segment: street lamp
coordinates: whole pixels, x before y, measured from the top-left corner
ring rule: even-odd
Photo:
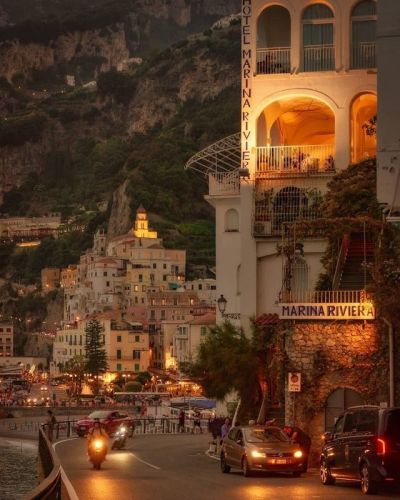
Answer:
[[[218,307],[219,310],[222,315],[224,314],[226,309],[227,301],[223,294],[221,294],[221,295],[217,301]]]

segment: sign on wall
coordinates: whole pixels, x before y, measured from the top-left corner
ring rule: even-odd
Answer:
[[[300,392],[301,390],[301,373],[297,372],[289,372],[288,375],[288,391],[291,392]]]
[[[252,77],[251,73],[252,63],[252,51],[251,44],[252,40],[251,33],[251,25],[253,10],[252,0],[243,0],[242,3],[242,105],[241,103],[242,119],[241,146],[241,167],[248,170],[250,166],[250,144],[251,140],[250,119],[252,92]]]
[[[362,302],[360,303],[329,303],[319,304],[308,303],[304,304],[298,303],[287,304],[283,303],[279,305],[280,309],[279,315],[280,319],[307,320],[330,320],[334,321],[341,320],[371,320],[375,319],[375,310],[374,305],[370,302]]]

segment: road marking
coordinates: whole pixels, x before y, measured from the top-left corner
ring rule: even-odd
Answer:
[[[220,461],[220,458],[216,456],[211,454],[207,451],[205,452],[204,452],[206,456],[207,456],[212,459],[218,461]]]
[[[58,441],[57,442],[53,444],[53,445],[54,450],[57,445],[65,442],[75,440],[80,438],[76,437],[72,437],[74,438],[69,438]]]
[[[143,460],[138,457],[134,453],[130,452],[129,452],[136,460],[156,470],[161,470],[161,468]]]

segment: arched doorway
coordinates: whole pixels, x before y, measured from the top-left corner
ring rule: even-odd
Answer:
[[[329,395],[326,402],[325,411],[325,430],[329,431],[333,428],[336,420],[346,409],[352,406],[356,406],[364,404],[363,398],[360,393],[352,389],[346,388],[338,388]]]
[[[288,10],[276,4],[265,9],[258,18],[257,33],[257,74],[266,74],[289,73],[291,69],[291,20]]]
[[[302,172],[314,172],[334,170],[335,144],[335,114],[329,106],[315,97],[298,95],[282,98],[269,104],[258,117],[257,126],[257,140],[258,170],[269,170],[287,172],[291,171]]]
[[[376,118],[377,112],[377,98],[375,94],[369,93],[364,93],[356,97],[353,101],[351,107],[351,157],[353,164],[369,158],[375,157],[377,145],[375,127],[371,125]]]

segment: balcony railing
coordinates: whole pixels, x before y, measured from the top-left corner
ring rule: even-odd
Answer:
[[[240,179],[239,174],[236,170],[231,172],[216,172],[209,174],[209,192],[210,196],[221,196],[238,195],[240,192]]]
[[[352,54],[351,69],[359,69],[376,68],[376,42],[361,42],[352,48]]]
[[[289,174],[298,173],[314,174],[323,173],[335,173],[335,145],[301,145],[299,146],[270,146],[257,148],[257,173],[275,173]]]
[[[360,303],[367,299],[365,290],[335,290],[321,291],[315,290],[313,291],[306,291],[293,293],[291,292],[283,292],[280,299],[280,303],[312,303],[316,304],[333,303]]]
[[[310,72],[327,71],[334,70],[335,53],[335,49],[334,45],[314,45],[310,46],[304,46],[303,51],[303,72]]]
[[[278,47],[276,48],[267,48],[257,49],[257,74],[275,74],[290,73],[291,69],[291,51],[290,47]]]

